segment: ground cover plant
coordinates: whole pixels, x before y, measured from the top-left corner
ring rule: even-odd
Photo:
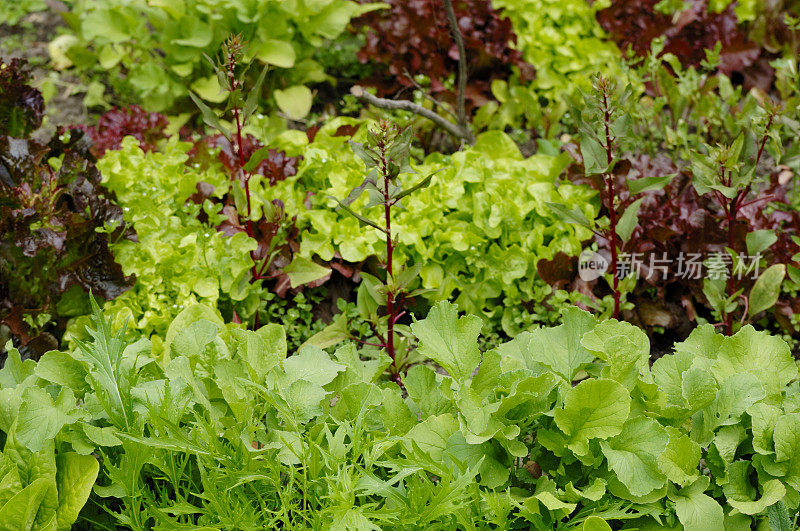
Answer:
[[[270,1],[47,0],[0,8],[0,90],[0,528],[12,530],[466,529],[607,530],[792,530],[800,519],[800,295],[800,141],[799,5],[793,0],[619,2],[578,0]]]

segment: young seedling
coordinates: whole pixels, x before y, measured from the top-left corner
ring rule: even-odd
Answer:
[[[385,120],[378,123],[377,129],[368,131],[366,143],[351,142],[352,149],[364,162],[368,172],[363,182],[351,191],[345,200],[334,199],[340,207],[363,224],[381,232],[385,240],[385,258],[382,264],[386,276],[383,280],[362,272],[363,281],[358,292],[358,309],[361,317],[367,321],[379,342],[374,345],[384,348],[391,361],[389,371],[394,381],[400,383],[400,374],[408,367],[410,350],[408,340],[411,336],[407,326],[402,326],[397,322],[405,313],[405,304],[409,298],[419,294],[419,289],[408,293],[407,289],[419,274],[421,263],[408,267],[404,264],[398,264],[395,259],[396,241],[392,226],[392,209],[400,206],[403,198],[429,185],[434,174],[429,175],[408,188],[402,189],[401,175],[415,174],[409,164],[412,133],[410,127],[402,130],[395,124]],[[369,211],[373,207],[380,207],[383,215],[376,221],[353,210],[352,205],[366,190],[369,198],[365,210]],[[385,307],[385,315],[379,316],[378,311],[380,307]]]

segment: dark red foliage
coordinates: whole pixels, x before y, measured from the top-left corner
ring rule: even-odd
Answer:
[[[29,73],[26,60],[15,58],[6,63],[0,58],[0,135],[6,135],[20,138],[25,137],[40,126],[44,115],[44,101],[40,92],[28,85]]]
[[[198,162],[202,164],[208,164],[215,149],[219,149],[217,159],[229,173],[234,174],[239,172],[241,168],[238,155],[228,140],[220,133],[203,138],[195,143],[194,147],[189,153],[191,163]],[[269,149],[268,154],[256,167],[253,172],[269,179],[270,186],[296,174],[300,158],[287,156],[283,151]],[[263,147],[262,143],[251,135],[247,135],[242,138],[242,145],[245,160],[249,160],[254,153]]]
[[[123,138],[127,136],[133,136],[139,141],[140,147],[146,151],[152,151],[156,149],[158,141],[167,138],[165,131],[168,125],[168,119],[163,115],[153,112],[149,112],[136,105],[132,105],[126,108],[114,108],[101,116],[96,126],[75,125],[91,137],[93,143],[92,152],[99,159],[106,151],[119,149]]]
[[[381,96],[392,96],[415,85],[409,77],[424,73],[431,80],[430,93],[450,103],[455,102],[455,93],[444,86],[444,81],[458,71],[458,51],[441,2],[428,0],[388,0],[389,9],[372,11],[353,21],[355,28],[366,28],[366,44],[357,54],[362,63],[371,62],[387,66],[385,75],[367,80],[367,84],[377,87]],[[469,109],[482,105],[492,98],[490,90],[491,79],[507,79],[512,72],[512,66],[517,68],[523,80],[531,80],[534,74],[533,66],[522,60],[520,52],[510,47],[517,41],[510,20],[492,7],[490,0],[455,0],[454,7],[459,27],[464,39],[468,63],[469,81],[465,97]]]
[[[596,18],[621,48],[626,49],[630,46],[639,56],[649,53],[652,40],[662,36],[665,41],[664,52],[675,54],[685,66],[697,66],[706,57],[705,50],[712,50],[719,41],[721,49],[719,70],[728,75],[738,72],[745,80],[767,89],[772,79],[771,67],[762,63],[755,64],[762,54],[761,46],[749,39],[746,28],[740,24],[734,12],[734,2],[722,13],[709,12],[707,0],[690,0],[690,7],[679,14],[674,21],[671,14],[658,13],[654,9],[659,0],[617,0],[609,7],[598,12]],[[751,66],[755,69],[752,73],[748,72]]]
[[[132,279],[124,277],[109,248],[109,235],[95,231],[109,223],[117,224],[110,238],[133,237],[132,231],[125,227],[121,209],[106,197],[100,183],[101,177],[88,150],[81,131],[73,130],[69,141],[65,142],[56,137],[47,146],[30,140],[0,136],[0,322],[4,322],[24,346],[37,339],[20,316],[48,312],[55,320],[58,316],[55,306],[62,294],[75,285],[106,299],[114,298],[129,288]],[[47,161],[53,158],[61,159],[60,166],[55,171]],[[52,348],[52,341],[38,341]]]
[[[706,305],[702,280],[679,275],[678,266],[680,258],[699,253],[702,260],[717,252],[723,252],[728,245],[725,215],[717,202],[710,197],[698,195],[691,183],[691,174],[682,171],[667,157],[662,155],[652,158],[646,155],[628,157],[615,167],[615,185],[621,213],[634,199],[628,192],[626,181],[647,177],[679,174],[662,190],[645,192],[638,214],[638,225],[622,250],[630,256],[635,256],[640,265],[640,281],[631,297],[635,302],[634,314],[625,317],[642,325],[678,328],[695,319],[698,313],[708,317],[710,312]],[[749,231],[764,229],[774,230],[779,239],[763,254],[769,264],[783,263],[797,265],[791,259],[800,249],[791,237],[800,235],[800,214],[789,207],[787,184],[780,184],[776,170],[756,194],[752,192],[744,204],[759,198],[770,198],[771,202],[761,201],[742,207],[734,234],[735,251],[746,255],[746,236]],[[576,264],[561,259],[537,265],[545,280],[558,287],[577,273]],[[587,183],[597,189],[601,184],[583,176],[583,169],[580,163],[570,169],[570,180]],[[798,301],[783,299],[778,303],[778,311],[800,305]],[[745,277],[736,285],[749,291],[754,280]],[[665,258],[670,273],[664,279],[658,266]],[[596,238],[602,253],[608,253],[608,242],[602,238]],[[601,283],[596,283],[594,289],[603,289]],[[773,208],[764,208],[769,203]]]
[[[28,79],[22,70],[23,62],[13,62],[0,67],[0,97],[4,119],[0,133],[0,324],[10,332],[16,344],[26,356],[36,357],[58,346],[57,336],[61,335],[66,319],[59,315],[58,304],[65,293],[75,286],[106,299],[117,297],[131,286],[132,279],[126,278],[109,249],[109,240],[123,237],[134,238],[132,230],[125,225],[121,209],[112,202],[101,185],[101,177],[90,150],[91,142],[84,132],[74,129],[54,137],[46,144],[23,138],[39,125],[44,110],[42,96],[35,88],[19,85]],[[50,322],[33,328],[26,317],[36,320],[39,314],[49,314]],[[96,232],[107,225],[115,227],[110,234]]]

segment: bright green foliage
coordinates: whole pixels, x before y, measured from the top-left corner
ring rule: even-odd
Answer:
[[[595,219],[597,208],[590,188],[565,183],[555,186],[556,179],[569,160],[565,156],[536,155],[525,160],[511,139],[502,132],[490,132],[480,136],[474,148],[448,156],[433,153],[414,169],[424,176],[437,170],[430,185],[405,198],[393,211],[392,230],[397,236],[396,261],[423,265],[420,272],[421,287],[432,290],[422,295],[432,303],[454,297],[459,306],[497,321],[507,318],[510,330],[519,313],[519,301],[541,299],[544,290],[535,270],[537,260],[552,258],[559,250],[574,256],[581,251],[581,242],[591,236],[590,230],[558,221],[545,204],[555,202],[582,209],[588,219]],[[346,261],[359,262],[371,256],[383,256],[385,243],[377,230],[364,230],[358,220],[335,208],[338,204],[327,196],[344,197],[364,180],[363,162],[351,150],[346,137],[332,136],[341,125],[360,123],[341,118],[332,120],[318,132],[313,143],[306,145],[305,137],[291,137],[295,144],[287,150],[302,150],[304,159],[296,176],[278,184],[274,193],[287,202],[287,212],[297,212],[302,233],[301,252],[308,256],[317,255],[324,260],[330,260],[337,250]],[[365,194],[350,206],[362,213],[369,199]],[[311,211],[301,207],[308,191],[314,191]],[[353,141],[362,141],[367,124],[362,124]]]
[[[545,128],[553,127],[570,107],[569,99],[577,94],[578,89],[588,89],[590,74],[600,71],[612,76],[618,75],[621,55],[615,44],[609,40],[595,18],[596,11],[604,7],[605,2],[595,2],[593,6],[584,0],[495,0],[491,5],[500,9],[512,22],[524,60],[536,67],[536,76],[529,86],[520,85],[518,80],[512,78],[509,83],[499,81],[492,84],[492,92],[500,103],[499,107],[491,104],[482,109],[476,120],[493,128],[503,129],[506,125],[518,125],[521,118],[526,117],[532,126],[541,127],[539,114],[546,113]],[[539,96],[547,98],[548,106],[540,108]],[[551,134],[555,134],[558,128],[551,128]]]
[[[311,92],[304,84],[324,81],[326,77],[320,65],[312,59],[315,50],[344,31],[351,18],[375,8],[375,4],[361,4],[347,0],[307,0],[303,2],[285,2],[277,0],[189,0],[185,1],[107,0],[73,0],[67,20],[75,37],[66,54],[80,70],[108,70],[110,82],[120,93],[129,95],[149,109],[159,111],[172,109],[176,103],[186,102],[189,88],[208,102],[222,102],[226,96],[220,92],[220,85],[204,55],[216,56],[222,42],[232,34],[240,34],[250,45],[250,56],[275,69],[271,82],[272,92],[265,95],[266,99],[274,100],[278,107],[292,117],[304,117],[311,103]],[[257,77],[260,69],[254,69]]]
[[[763,525],[800,506],[800,391],[797,366],[784,342],[745,325],[735,336],[720,336],[707,324],[651,367],[640,360],[648,339],[629,325],[612,320],[601,322],[577,308],[565,313],[562,327],[528,333],[482,354],[475,349],[480,323],[474,316],[460,316],[453,304],[441,303],[412,327],[423,352],[448,370],[442,375],[427,364],[413,366],[401,379],[406,392],[383,375],[390,361],[385,354],[346,343],[331,354],[309,345],[288,358],[284,329],[273,323],[253,332],[221,321],[213,309],[197,303],[177,315],[162,340],[169,354],[154,361],[150,340],[126,341],[124,330],[115,331],[95,305],[91,338],[74,353],[49,352],[40,362],[22,361],[14,348],[0,374],[0,430],[6,435],[0,470],[19,497],[9,518],[71,522],[87,497],[99,465],[91,453],[103,454],[95,494],[121,526],[141,529],[153,527],[280,528],[300,521],[317,528],[411,528],[444,529],[497,525],[541,529],[607,529],[609,524],[641,529],[723,529]],[[56,497],[40,476],[43,469],[55,471]],[[82,514],[90,519],[101,517],[88,508]]]
[[[18,23],[28,14],[45,10],[48,6],[44,0],[20,0],[12,2],[4,2],[0,7],[0,24],[6,24],[12,26]]]
[[[97,477],[100,466],[96,458],[83,452],[70,451],[68,446],[54,439],[65,425],[75,423],[86,414],[77,408],[76,398],[70,388],[48,389],[47,383],[35,374],[36,364],[29,360],[22,362],[18,351],[7,344],[8,357],[4,367],[0,372],[0,395],[2,402],[0,409],[0,431],[5,435],[0,460],[0,530],[69,530],[78,518],[78,514],[88,499]],[[55,402],[51,392],[56,394]]]
[[[215,225],[219,223],[219,206],[208,202],[202,207],[209,217],[207,224],[197,220],[201,206],[185,202],[195,190],[196,182],[204,181],[214,185],[218,193],[224,193],[228,184],[225,176],[214,171],[200,172],[186,166],[188,144],[172,141],[165,146],[163,153],[144,153],[133,138],[124,139],[122,150],[109,152],[100,163],[105,185],[115,193],[126,219],[136,230],[138,242],[120,241],[111,246],[126,275],[136,275],[135,286],[110,303],[109,310],[120,319],[131,317],[133,326],[148,335],[154,333],[163,336],[172,319],[185,307],[202,301],[215,308],[221,305],[234,306],[241,319],[249,319],[254,315],[262,295],[260,287],[249,283],[251,263],[250,252],[257,244],[241,232],[229,238],[216,230]],[[80,323],[72,329],[80,334]]]

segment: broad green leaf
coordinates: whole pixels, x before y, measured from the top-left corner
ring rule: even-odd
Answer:
[[[620,217],[616,227],[616,231],[623,243],[628,241],[638,223],[638,212],[641,204],[644,198],[640,198],[629,205]]]
[[[191,323],[179,332],[172,338],[170,355],[175,356],[185,356],[191,358],[195,358],[203,354],[207,346],[214,341],[221,328],[217,323],[204,319],[200,319]]]
[[[794,526],[791,520],[787,507],[783,501],[779,501],[768,508],[767,512],[770,531],[793,531]]]
[[[291,263],[285,267],[283,271],[288,275],[292,289],[299,286],[323,279],[331,274],[331,269],[319,265],[309,259],[296,254]]]
[[[800,413],[792,413],[783,415],[779,418],[775,426],[773,437],[775,448],[775,461],[782,464],[787,468],[783,478],[784,482],[796,490],[800,490]]]
[[[52,480],[40,477],[28,485],[22,490],[9,499],[0,509],[0,531],[11,531],[30,530],[32,529],[42,502],[52,487]]]
[[[595,516],[591,516],[585,520],[582,527],[582,531],[612,531],[612,529],[606,521],[599,517]]]
[[[607,460],[609,468],[615,472],[618,478],[628,489],[633,496],[643,496],[665,485],[667,477],[659,470],[657,460],[666,448],[669,438],[666,431],[657,421],[643,417],[637,417],[629,420],[625,423],[620,434],[600,443]]]
[[[425,319],[411,324],[412,333],[420,340],[419,352],[438,363],[456,380],[464,380],[470,377],[480,361],[480,355],[477,342],[482,326],[482,322],[480,318],[474,315],[458,316],[457,306],[446,301],[442,301],[432,308]]]
[[[768,249],[773,244],[778,240],[774,230],[770,229],[765,229],[763,230],[756,230],[747,233],[746,238],[747,253],[751,256],[756,256]]]
[[[287,352],[286,332],[282,325],[274,323],[263,325],[255,332],[265,343],[266,350],[268,357],[277,358],[281,360],[286,358]]]
[[[748,315],[751,317],[774,306],[780,295],[780,288],[786,273],[786,266],[783,264],[774,264],[763,272],[758,278],[752,288],[748,300],[749,300]]]
[[[164,352],[168,359],[171,354],[171,345],[175,337],[182,331],[187,328],[193,323],[201,320],[205,320],[215,324],[221,328],[224,326],[224,320],[219,316],[218,312],[203,304],[191,304],[182,310],[173,320],[169,326],[164,341]],[[184,353],[192,356],[200,353]]]
[[[266,63],[282,68],[290,68],[295,65],[296,55],[291,42],[282,40],[273,39],[269,39],[258,45],[255,53],[258,59]]]
[[[709,480],[707,476],[702,476],[692,484],[675,492],[669,493],[669,498],[675,502],[675,507],[678,518],[686,531],[709,531],[713,529],[724,530],[723,521],[724,515],[722,507],[715,500],[704,493],[709,484]]]
[[[584,334],[581,344],[606,363],[602,371],[602,376],[615,380],[624,385],[629,389],[633,389],[640,375],[644,375],[649,379],[650,344],[646,334],[639,328],[628,323],[616,321],[612,319],[600,323],[592,330]]]
[[[50,382],[67,387],[75,391],[81,392],[89,388],[86,379],[87,374],[82,364],[69,354],[64,352],[56,351],[49,351],[42,356],[36,365],[35,372],[39,377]]]
[[[62,530],[69,530],[76,521],[81,510],[86,503],[88,499],[98,475],[99,467],[97,459],[92,455],[82,455],[72,452],[67,452],[57,455],[57,474],[56,478],[58,493],[57,529]]]
[[[746,410],[751,419],[752,441],[754,450],[758,453],[763,455],[767,455],[773,453],[773,435],[775,426],[778,420],[783,413],[779,407],[761,402],[758,402]]]
[[[603,147],[596,139],[591,136],[584,134],[581,139],[580,147],[583,160],[585,173],[587,176],[605,173],[608,169],[609,163],[606,150]]]
[[[80,418],[80,414],[76,410],[76,400],[70,388],[62,388],[55,401],[44,389],[36,387],[29,387],[23,392],[16,432],[17,440],[32,452],[39,452],[44,446],[46,441],[53,439],[65,425],[74,422]]]
[[[588,454],[588,440],[595,438],[606,439],[620,434],[630,411],[631,401],[629,392],[617,382],[607,379],[591,379],[583,381],[568,391],[564,400],[564,408],[555,410],[554,419],[558,427],[568,438],[568,446],[578,455]]]
[[[235,341],[238,356],[245,361],[252,371],[252,377],[258,383],[263,383],[264,379],[271,368],[279,364],[286,356],[285,332],[282,326],[275,324],[267,324],[256,332],[245,330],[234,330],[232,334]]]
[[[13,388],[24,382],[26,379],[35,374],[36,364],[33,360],[27,359],[23,362],[18,350],[12,346],[10,339],[5,345],[6,355],[6,360],[0,372],[0,388]]]
[[[198,94],[203,100],[215,103],[220,103],[224,101],[228,98],[228,93],[221,88],[216,75],[206,77],[197,79],[191,86],[192,91]],[[218,123],[212,118],[210,126],[217,128],[212,123]],[[201,111],[205,119],[207,115],[201,107]]]
[[[767,481],[761,485],[761,497],[756,500],[758,493],[756,487],[750,484],[750,476],[753,468],[748,461],[737,461],[730,465],[728,473],[728,481],[723,488],[727,501],[730,505],[744,514],[751,515],[761,514],[770,506],[783,499],[786,492],[784,485],[777,479]]]
[[[597,323],[596,319],[589,313],[576,307],[567,307],[562,312],[563,324],[550,328],[539,328],[531,331],[528,352],[533,361],[540,363],[548,367],[567,382],[571,382],[580,369],[595,360],[595,356],[584,348],[581,342],[583,336],[594,328]]]
[[[454,416],[448,413],[436,416],[430,417],[415,425],[403,438],[406,449],[410,451],[413,442],[424,452],[430,456],[434,461],[440,461],[444,452],[447,448],[447,441],[458,429],[458,422]]]
[[[99,427],[89,424],[82,424],[81,427],[89,440],[100,447],[106,447],[117,446],[122,444],[121,440],[116,435],[116,430],[112,427]]]
[[[314,417],[322,413],[322,408],[321,403],[327,394],[321,385],[311,382],[305,379],[300,379],[295,381],[287,388],[283,390],[283,394],[289,407],[293,411],[296,422],[302,424],[306,423]]]
[[[685,486],[694,481],[699,475],[698,469],[701,456],[701,447],[676,428],[668,427],[669,441],[665,450],[657,459],[659,468],[667,477],[671,481],[680,486]]]
[[[732,376],[744,374],[752,374],[758,378],[768,395],[780,393],[788,383],[796,378],[799,370],[787,344],[779,337],[773,336],[764,331],[756,331],[752,326],[748,325],[737,332],[734,336],[726,337],[717,354],[717,359],[711,369],[718,381],[722,381]]]
[[[337,374],[345,370],[346,366],[333,362],[325,351],[313,346],[306,346],[300,350],[297,354],[286,359],[282,363],[287,379],[288,385],[302,379],[321,386],[325,386],[336,378]]]
[[[334,318],[333,322],[306,340],[301,346],[312,345],[324,349],[335,345],[344,341],[350,337],[348,326],[348,320],[344,314],[340,314]]]
[[[313,97],[311,91],[308,87],[301,85],[296,85],[283,90],[277,89],[272,93],[278,106],[290,119],[299,120],[305,117],[309,112],[311,108]]]
[[[742,414],[751,406],[766,396],[762,386],[754,375],[747,373],[733,375],[722,383],[714,401],[693,417],[693,428],[691,434],[692,439],[704,446],[710,443],[713,438],[713,431],[720,426],[737,424]]]

